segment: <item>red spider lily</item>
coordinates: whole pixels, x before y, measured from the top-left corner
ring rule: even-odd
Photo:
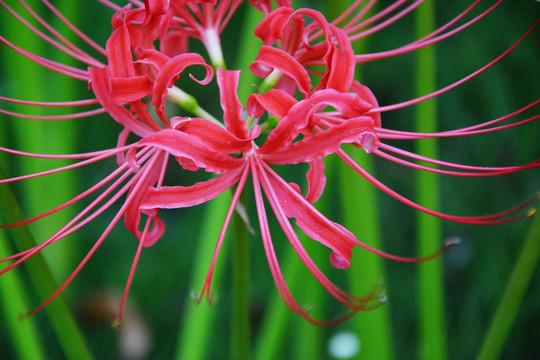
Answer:
[[[152,216],[157,209],[189,207],[211,200],[229,188],[236,186],[233,199],[220,234],[212,262],[199,301],[205,293],[209,296],[214,267],[233,212],[246,183],[248,174],[251,173],[260,228],[267,259],[280,294],[289,308],[315,324],[335,324],[314,319],[298,305],[285,283],[273,247],[263,197],[263,191],[287,238],[303,262],[325,289],[343,304],[355,311],[369,309],[377,305],[377,292],[360,298],[351,295],[336,287],[318,268],[303,247],[290,223],[291,218],[296,219],[296,225],[312,239],[320,242],[332,250],[330,261],[334,267],[342,269],[349,267],[352,248],[357,245],[385,257],[401,261],[417,262],[438,256],[449,248],[449,243],[433,256],[417,259],[403,258],[387,254],[363,244],[345,228],[329,220],[311,205],[320,197],[324,188],[323,157],[337,151],[343,143],[368,142],[374,133],[374,122],[371,117],[359,115],[371,107],[352,94],[342,94],[332,89],[322,90],[308,99],[297,103],[288,110],[260,147],[256,144],[260,131],[258,125],[249,130],[241,115],[243,109],[236,95],[236,90],[240,72],[218,69],[217,76],[226,129],[203,119],[177,118],[174,129],[164,130],[141,140],[138,145],[148,145],[159,148],[176,157],[186,157],[186,147],[205,149],[202,156],[190,159],[195,168],[204,168],[210,172],[224,172],[217,177],[188,187],[176,186],[151,188],[140,209]],[[351,116],[347,122],[317,133],[299,132],[307,127],[312,114],[329,105]],[[297,184],[285,182],[269,165],[292,165],[307,162],[311,168],[307,175],[309,187],[307,194],[303,197]],[[184,139],[189,139],[190,145],[185,143]]]
[[[400,261],[422,261],[439,255],[453,244],[447,244],[437,253],[422,259],[400,258],[368,247],[342,226],[328,219],[311,205],[322,195],[326,181],[322,159],[334,152],[361,175],[390,195],[418,209],[446,219],[471,223],[495,223],[519,219],[524,216],[510,217],[533,201],[501,213],[477,217],[458,217],[431,211],[395,193],[366,172],[340,148],[343,143],[353,143],[374,154],[408,166],[441,173],[471,176],[499,175],[539,166],[539,160],[522,166],[489,168],[454,164],[412,154],[383,143],[383,139],[411,139],[470,135],[499,130],[537,120],[537,116],[508,125],[489,127],[537,105],[538,101],[505,117],[471,127],[433,134],[410,133],[382,128],[381,112],[405,107],[453,88],[493,65],[500,57],[475,73],[437,92],[405,103],[381,107],[369,89],[353,80],[355,62],[368,61],[417,49],[443,39],[472,24],[484,14],[453,30],[447,30],[462,18],[463,14],[424,39],[383,54],[355,55],[350,42],[389,24],[415,7],[408,7],[389,19],[361,33],[363,28],[380,20],[405,2],[401,1],[368,20],[361,21],[364,11],[351,15],[360,2],[332,23],[327,22],[323,15],[311,9],[293,10],[288,2],[277,2],[281,7],[270,13],[269,1],[252,2],[267,15],[256,32],[265,42],[251,68],[258,75],[267,79],[261,87],[262,94],[251,94],[246,107],[250,118],[242,119],[243,108],[236,95],[239,73],[218,68],[217,77],[224,116],[222,123],[192,104],[193,100],[173,83],[188,66],[199,65],[205,67],[206,75],[198,84],[207,85],[213,77],[213,70],[199,54],[188,53],[185,40],[189,36],[199,38],[207,47],[215,66],[222,65],[219,34],[238,5],[239,1],[205,2],[130,1],[136,8],[120,8],[105,0],[100,1],[117,10],[112,20],[113,32],[104,49],[95,44],[61,16],[49,2],[44,0],[45,4],[82,39],[106,57],[106,64],[95,59],[63,38],[34,13],[29,12],[51,35],[47,35],[28,23],[27,27],[43,39],[90,68],[83,70],[57,63],[28,52],[3,38],[1,42],[49,69],[90,83],[95,99],[72,102],[44,103],[1,98],[8,101],[39,106],[83,106],[99,104],[100,108],[71,115],[40,117],[41,121],[84,117],[104,111],[125,128],[119,136],[117,148],[89,154],[51,156],[3,150],[21,155],[48,158],[89,158],[76,164],[42,173],[4,180],[10,182],[75,168],[117,155],[118,169],[75,198],[48,212],[13,226],[40,219],[97,191],[102,191],[90,205],[44,243],[3,260],[16,260],[0,273],[8,271],[45,247],[79,229],[125,195],[121,208],[85,258],[59,289],[32,313],[42,308],[66,287],[90,258],[122,216],[126,226],[140,241],[124,293],[119,317],[126,298],[142,247],[154,244],[163,233],[164,226],[157,216],[159,209],[193,206],[210,200],[226,190],[235,187],[234,196],[221,231],[201,296],[209,296],[214,266],[233,212],[251,173],[262,240],[273,277],[282,298],[289,308],[316,324],[334,323],[315,320],[298,305],[285,282],[274,251],[263,197],[264,193],[283,231],[302,261],[326,290],[353,312],[379,306],[379,289],[365,297],[352,296],[337,287],[322,273],[304,249],[290,223],[290,218],[310,237],[331,249],[330,261],[337,268],[348,268],[352,249],[356,245],[385,257]],[[174,157],[183,169],[190,170],[204,169],[219,176],[187,187],[163,187],[162,183],[169,155]],[[282,179],[271,166],[300,164],[309,163],[308,191],[303,196],[298,186]],[[193,111],[197,118],[168,117],[164,109],[165,100],[172,100]],[[439,170],[412,163],[387,152],[448,167],[451,170]],[[255,125],[265,111],[278,122],[276,126],[265,124]],[[141,139],[126,146],[129,134],[134,134]],[[309,74],[319,75],[320,83],[314,87]],[[140,231],[141,212],[149,217]],[[0,0],[1,5],[23,21],[18,15]],[[263,143],[261,130],[270,131]],[[155,109],[158,120],[151,116],[151,106]],[[313,20],[307,27],[303,16]],[[293,96],[298,90],[301,101]],[[11,115],[31,117],[3,111]],[[323,71],[312,68],[323,66]]]

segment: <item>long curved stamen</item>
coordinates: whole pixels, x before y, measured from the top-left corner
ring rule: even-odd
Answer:
[[[68,49],[39,30],[23,18],[16,12],[2,1],[0,0],[0,4],[19,21],[26,27],[46,42],[68,55],[90,66],[103,66],[103,64],[93,58],[68,41],[49,25],[26,5],[23,1],[19,1],[30,13],[32,16],[53,34],[58,37],[60,41],[69,47]]]
[[[91,194],[116,177],[122,172],[126,170],[129,166],[126,164],[124,164],[95,185],[78,195],[74,197],[68,201],[52,209],[41,214],[16,223],[6,224],[0,225],[0,228],[11,228],[21,226],[38,220],[44,218],[73,204]],[[126,173],[123,178],[121,176],[122,182],[130,173]]]
[[[67,287],[97,250],[126,211],[140,189],[142,183],[144,183],[144,178],[148,176],[153,165],[158,158],[154,156],[147,165],[145,170],[136,175],[137,180],[135,185],[128,195],[126,200],[106,229],[87,254],[75,269],[59,288],[43,302],[25,315],[25,317],[31,316],[39,311],[49,304],[53,300]],[[129,190],[125,187],[124,187],[125,191]]]
[[[474,24],[494,10],[503,0],[499,0],[499,1],[483,12],[471,20],[460,26],[441,35],[434,37],[434,34],[439,33],[441,29],[438,29],[432,33],[427,35],[423,38],[402,46],[396,49],[382,52],[355,55],[356,62],[364,62],[373,61],[385,58],[403,54],[423,48],[453,36]],[[442,26],[446,28],[448,24]],[[461,14],[457,16],[461,18]],[[455,20],[454,18],[451,22]]]
[[[211,285],[216,262],[229,224],[242,192],[250,172],[250,164],[246,164],[233,196],[232,200],[219,235],[209,269],[200,294],[197,299],[197,303],[200,304],[205,294],[209,302],[212,302],[211,293]]]
[[[23,100],[11,98],[0,96],[0,101],[2,101],[26,105],[44,107],[68,107],[83,106],[99,104],[99,101],[96,99],[91,99],[71,101],[57,102],[44,102]]]
[[[308,315],[308,312],[300,307],[291,293],[286,283],[274,250],[269,227],[260,185],[259,171],[251,158],[250,162],[253,169],[252,171],[252,175],[257,212],[259,220],[261,235],[265,252],[271,273],[279,293],[286,306],[293,311],[299,314],[308,321],[316,325],[326,325],[329,323],[317,320]],[[337,322],[343,321],[351,316],[356,312],[352,311],[346,317]]]
[[[369,110],[368,113],[377,113],[395,110],[410,106],[437,96],[450,90],[466,82],[480,74],[494,65],[507,55],[519,44],[525,39],[540,22],[540,17],[534,23],[513,45],[496,58],[484,66],[467,76],[447,86],[427,95],[403,102],[391,105],[374,108]]]
[[[53,61],[35,54],[15,45],[4,38],[5,37],[0,36],[0,42],[6,45],[29,59],[46,68],[52,70],[56,72],[76,79],[86,81],[91,80],[87,71]]]
[[[145,241],[152,221],[151,217],[148,217],[145,224],[142,234],[141,238],[138,245],[126,283],[123,294],[117,313],[117,315],[113,323],[113,329],[121,325],[123,312],[132,282],[140,257],[143,247]]]
[[[41,115],[43,116],[35,115],[30,115],[8,111],[6,110],[0,109],[0,113],[10,116],[19,118],[24,119],[40,121],[57,121],[70,120],[88,117],[104,113],[107,111],[103,108],[98,108],[98,109],[86,111],[78,113],[74,113],[62,115]]]
[[[510,215],[512,215],[537,200],[537,196],[527,202],[509,210],[490,215],[470,217],[449,215],[426,208],[406,198],[392,190],[375,178],[361,167],[342,150],[338,150],[337,154],[343,160],[354,170],[379,189],[384,192],[405,204],[428,214],[444,219],[456,222],[472,224],[497,224],[515,221],[530,217],[534,212],[510,218],[502,219],[500,218]]]
[[[73,164],[50,170],[40,172],[32,174],[26,175],[5,179],[0,180],[0,184],[5,183],[17,181],[56,173],[76,168],[99,161],[115,155],[128,149],[134,146],[125,146],[127,147],[112,150],[101,154],[92,158]],[[67,157],[61,157],[64,159]]]
[[[414,10],[426,0],[417,0],[396,14],[392,16],[386,20],[376,25],[371,28],[360,33],[349,37],[351,41],[354,41],[364,37],[372,34],[394,23],[405,16],[410,13]],[[347,33],[355,32],[367,26],[372,23],[376,20],[377,14],[374,17],[367,20],[363,23],[357,25],[348,29],[347,28]]]
[[[104,48],[96,43],[81,31],[68,20],[47,0],[42,0],[43,2],[58,18],[81,39],[90,46],[103,55],[106,55],[106,52]]]
[[[361,247],[382,257],[397,261],[415,263],[427,261],[437,257],[449,250],[453,246],[458,244],[452,243],[444,244],[439,250],[432,254],[428,255],[424,257],[419,257],[415,258],[399,256],[387,253],[377,249],[371,247],[355,239],[355,243]],[[271,174],[280,182],[284,182],[268,165],[264,164],[264,168]],[[298,194],[295,194],[295,197],[298,202],[306,202],[306,200]]]
[[[386,159],[403,165],[422,170],[448,175],[480,177],[483,176],[497,176],[540,166],[540,159],[524,165],[503,167],[486,167],[465,165],[447,162],[423,156],[410,152],[385,144],[381,144],[379,147],[387,150],[413,159],[451,168],[463,170],[471,172],[458,172],[438,169],[419,165],[383,152],[379,149],[373,151],[373,154],[380,156]]]

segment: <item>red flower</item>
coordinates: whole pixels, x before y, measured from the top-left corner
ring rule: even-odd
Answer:
[[[441,40],[465,28],[487,14],[493,7],[461,26],[449,29],[479,2],[427,37],[394,50],[377,54],[355,54],[351,42],[386,26],[415,8],[417,2],[367,30],[362,29],[379,21],[404,4],[399,1],[369,19],[363,20],[367,7],[353,15],[361,1],[333,22],[328,22],[321,13],[310,9],[293,10],[288,1],[277,1],[279,7],[271,12],[271,1],[250,1],[266,15],[254,33],[265,42],[250,69],[264,80],[259,94],[251,94],[246,107],[247,117],[236,93],[240,71],[224,71],[219,35],[241,1],[169,1],[145,0],[143,6],[121,8],[105,0],[100,1],[117,10],[112,20],[113,31],[104,49],[94,43],[64,19],[47,0],[45,4],[88,44],[107,58],[104,64],[50,30],[57,38],[49,37],[27,23],[27,27],[47,42],[81,62],[88,70],[60,64],[31,53],[0,37],[1,42],[49,69],[89,83],[95,98],[74,102],[47,103],[1,98],[6,101],[38,106],[83,106],[99,104],[99,108],[65,116],[40,117],[44,120],[75,118],[106,112],[123,127],[116,148],[92,153],[61,156],[25,153],[2,148],[4,152],[43,158],[86,159],[72,165],[44,172],[0,181],[11,182],[75,168],[117,155],[117,169],[77,197],[41,215],[7,227],[21,225],[47,216],[87,196],[101,191],[89,205],[54,235],[36,247],[2,260],[16,260],[0,272],[5,273],[42,249],[86,225],[115,202],[122,201],[122,206],[89,252],[60,288],[32,312],[39,310],[57,296],[73,279],[122,217],[128,230],[138,238],[139,244],[126,287],[119,314],[122,310],[142,247],[152,245],[163,235],[164,225],[157,216],[160,209],[194,206],[211,200],[227,189],[234,188],[234,196],[223,225],[201,296],[209,296],[214,267],[232,215],[250,175],[253,187],[262,240],[270,268],[279,293],[289,308],[316,324],[334,323],[315,320],[297,304],[284,279],[274,250],[264,201],[265,197],[292,247],[312,274],[331,295],[354,312],[379,306],[380,288],[365,297],[353,296],[340,289],[323,274],[304,249],[290,222],[293,217],[302,231],[331,250],[330,261],[334,267],[343,269],[349,266],[352,249],[357,245],[384,257],[400,261],[423,261],[439,255],[454,244],[445,244],[440,251],[425,258],[411,259],[390,255],[365,245],[344,227],[328,219],[312,205],[323,193],[326,182],[322,158],[335,153],[358,173],[384,192],[415,208],[449,220],[471,223],[495,223],[515,220],[529,215],[514,215],[537,198],[509,210],[488,216],[466,217],[452,216],[427,209],[389,189],[350,158],[340,147],[345,143],[352,143],[375,155],[418,169],[461,176],[499,175],[540,166],[540,159],[525,165],[508,167],[484,167],[460,165],[420,156],[386,144],[386,139],[412,139],[471,135],[500,130],[537,120],[539,115],[507,125],[494,125],[537,105],[537,101],[504,117],[470,127],[432,134],[406,132],[384,128],[380,113],[412,105],[451,89],[487,69],[513,49],[527,34],[501,56],[471,75],[429,95],[399,104],[380,106],[370,89],[354,80],[354,64],[412,51]],[[206,73],[202,80],[191,78],[203,86],[211,82],[214,72],[201,55],[187,52],[187,37],[198,38],[205,44],[217,73],[220,101],[224,113],[223,122],[217,120],[198,106],[195,99],[173,84],[184,70],[191,65],[203,66]],[[169,155],[185,170],[203,169],[217,177],[188,186],[162,186]],[[298,184],[285,181],[273,168],[282,165],[294,165],[308,163],[307,190],[303,195]],[[165,100],[175,101],[197,117],[169,117],[165,112]],[[407,158],[442,166],[446,169],[431,168],[411,162]],[[25,118],[35,117],[0,110],[4,113]],[[140,139],[128,145],[129,134],[135,135]],[[148,217],[141,231],[141,213]],[[259,124],[266,111],[270,120]],[[0,4],[19,18],[5,3]],[[317,85],[313,87],[312,76],[318,79]]]
[[[231,187],[236,186],[235,193],[219,238],[214,256],[201,296],[209,295],[214,266],[231,217],[246,183],[248,176],[251,172],[259,222],[264,246],[272,274],[281,296],[291,309],[315,324],[328,324],[311,318],[295,301],[284,280],[273,247],[263,197],[264,193],[287,238],[304,263],[322,285],[338,300],[355,311],[378,305],[377,291],[364,298],[354,297],[335,286],[318,268],[304,249],[290,223],[291,218],[296,219],[296,224],[312,239],[320,242],[332,250],[330,260],[333,266],[343,269],[349,267],[352,248],[358,245],[383,256],[404,261],[422,261],[427,259],[406,259],[386,254],[365,245],[346,229],[323,215],[311,204],[318,199],[325,186],[322,157],[338,151],[342,143],[360,142],[374,133],[374,122],[371,117],[358,116],[329,129],[315,133],[305,132],[311,116],[328,105],[350,114],[366,112],[366,107],[359,106],[358,97],[353,94],[345,95],[330,89],[324,90],[290,108],[260,147],[256,144],[260,131],[258,125],[249,130],[241,116],[243,108],[235,94],[240,72],[218,69],[217,76],[226,130],[206,120],[181,118],[173,129],[165,130],[144,138],[139,142],[139,146],[150,145],[182,159],[187,157],[195,168],[204,168],[210,172],[223,173],[216,178],[187,187],[177,186],[150,189],[141,209],[152,216],[157,209],[194,206],[212,199]],[[307,175],[309,187],[307,194],[303,197],[297,184],[285,182],[269,165],[292,165],[300,163],[310,163],[310,170]],[[199,156],[193,158],[194,151],[187,154],[187,148],[201,149]],[[428,258],[436,256],[449,248],[445,246],[441,251]]]

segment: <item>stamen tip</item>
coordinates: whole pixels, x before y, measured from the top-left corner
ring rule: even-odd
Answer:
[[[115,330],[119,328],[122,324],[122,320],[120,318],[116,318],[111,325],[111,327]]]
[[[198,291],[194,290],[193,289],[190,293],[190,296],[193,301],[198,302],[199,298],[200,298],[199,293]]]
[[[218,296],[209,296],[208,299],[208,304],[210,305],[214,305],[218,300]]]
[[[307,304],[305,305],[303,310],[305,314],[307,314],[313,310],[314,309],[314,305],[310,304]]]
[[[458,237],[451,237],[447,239],[446,239],[444,243],[443,249],[446,250],[450,249],[450,248],[461,244],[462,240]]]
[[[530,209],[529,209],[526,215],[526,217],[529,217],[527,218],[534,216],[537,210],[536,208],[532,208]]]

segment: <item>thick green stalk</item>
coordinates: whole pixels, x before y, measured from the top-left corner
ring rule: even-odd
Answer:
[[[278,291],[273,291],[272,295],[266,309],[264,319],[262,323],[255,349],[254,358],[260,360],[269,360],[285,358],[284,354],[284,348],[286,345],[286,340],[289,338],[287,330],[293,314],[285,305]],[[285,259],[282,263],[282,270],[288,280],[287,284],[291,289],[295,289],[299,284],[301,280],[301,271],[303,264],[298,261],[296,253],[291,250],[286,255]]]
[[[293,359],[300,359],[321,360],[326,358],[325,329],[326,328],[314,325],[299,316],[294,315],[294,324],[293,343]],[[314,307],[308,314],[316,318],[323,319],[328,319],[328,307],[331,296],[318,282],[314,281],[312,276],[307,274],[305,270],[300,273],[300,277],[296,279],[296,286],[290,288],[293,293],[305,294],[300,299],[305,299],[310,302],[305,304],[299,301],[299,305],[305,308]],[[313,259],[320,259],[317,264],[321,271],[325,272],[328,267],[328,250],[302,233],[298,236],[303,243],[305,248]],[[323,197],[316,203],[316,207],[325,214],[324,210],[329,208],[328,197]],[[299,266],[305,269],[305,265],[297,259]],[[347,309],[339,305],[335,305],[343,311]],[[288,251],[295,252],[291,247]],[[305,279],[306,275],[309,279]]]
[[[250,338],[249,277],[249,235],[248,230],[244,221],[236,211],[233,217],[233,227],[234,235],[232,239],[232,281],[233,299],[231,333],[231,359],[246,360],[250,359]],[[246,198],[245,193],[240,197],[240,201],[245,205]]]
[[[31,310],[23,281],[17,270],[12,270],[10,273],[4,274],[0,280],[0,302],[4,315],[3,319],[10,330],[9,334],[12,339],[18,359],[25,360],[36,360],[45,359],[42,343],[34,319],[30,318],[20,322],[19,316]],[[9,249],[7,242],[8,239],[4,230],[0,230],[0,259],[13,254]]]
[[[337,168],[340,175],[340,200],[342,205],[343,219],[343,225],[355,234],[359,240],[377,249],[382,249],[382,237],[376,191],[371,184],[358,178],[357,174],[340,161]],[[362,345],[361,351],[356,358],[361,359],[394,359],[389,303],[375,310],[360,313],[352,320]],[[368,293],[377,282],[384,281],[385,277],[384,261],[380,257],[357,247],[352,255],[349,276],[350,289],[353,294],[360,295]],[[372,157],[359,148],[353,146],[346,148],[347,153],[373,175],[374,169]]]
[[[419,265],[419,293],[420,358],[429,359],[446,359],[446,353],[445,312],[442,273],[442,259],[436,259]],[[424,95],[436,90],[436,67],[435,50],[434,45],[417,51],[415,78],[415,91],[417,96]],[[418,211],[417,216],[418,242],[418,251],[420,256],[435,252],[442,246],[442,232],[440,219]],[[436,211],[439,206],[439,185],[437,176],[427,172],[418,172],[416,182],[417,202]],[[432,99],[418,104],[416,108],[416,130],[420,132],[437,132],[437,111],[436,102]],[[425,36],[435,28],[435,2],[426,2],[415,11],[416,37]],[[438,159],[438,144],[436,139],[418,140],[416,149],[419,154]]]
[[[526,291],[529,285],[540,258],[540,216],[536,215],[526,238],[520,255],[509,279],[505,290],[497,309],[488,332],[479,353],[478,360],[492,360],[499,359],[509,333],[521,306]]]
[[[219,335],[214,325],[217,306],[204,301],[198,305],[194,302],[187,304],[187,310],[181,324],[181,330],[176,349],[176,359],[180,360],[184,359],[199,360],[207,358],[208,346],[200,346],[213,336]],[[218,235],[222,225],[220,220],[227,211],[231,201],[230,193],[225,192],[210,203],[202,224],[198,252],[194,261],[195,269],[190,284],[191,289],[201,288],[207,274],[209,262],[212,257]],[[214,295],[219,294],[224,278],[223,274],[227,258],[229,246],[223,246],[215,270],[212,285],[212,291]]]

